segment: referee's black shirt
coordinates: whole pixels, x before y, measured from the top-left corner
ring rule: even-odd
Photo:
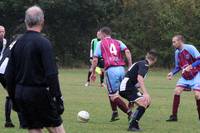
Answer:
[[[8,89],[12,89],[16,87],[16,85],[39,87],[46,87],[50,86],[52,90],[58,90],[60,91],[58,80],[58,71],[54,60],[52,48],[50,41],[43,37],[39,32],[31,31],[27,31],[15,44],[12,50],[11,49],[11,54],[10,58],[6,72],[6,76],[8,87]],[[54,85],[51,84],[53,83]]]
[[[126,78],[130,78],[129,79],[126,85],[126,89],[128,90],[134,88],[136,87],[134,86],[138,83],[137,76],[140,75],[143,77],[145,77],[146,73],[147,74],[149,67],[148,61],[146,60],[142,60],[140,61],[139,61],[132,65],[131,68],[130,68],[125,76]]]

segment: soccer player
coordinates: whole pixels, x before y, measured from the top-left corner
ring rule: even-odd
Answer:
[[[95,81],[96,76],[95,73],[95,69],[97,65],[98,61],[98,57],[103,57],[104,61],[106,78],[106,82],[110,100],[112,104],[111,105],[113,112],[112,116],[111,121],[114,120],[118,119],[117,116],[118,118],[117,106],[125,113],[127,113],[129,117],[130,116],[132,112],[130,111],[125,103],[119,95],[118,93],[119,91],[120,84],[125,75],[125,71],[124,67],[125,63],[122,56],[122,52],[124,51],[127,59],[128,61],[128,66],[130,67],[132,63],[132,60],[130,52],[124,43],[115,39],[111,38],[111,29],[108,27],[104,27],[100,29],[101,35],[101,41],[97,46],[96,51],[95,49],[92,65],[92,70],[91,79]]]
[[[193,91],[195,96],[198,114],[198,118],[200,121],[200,74],[199,69],[200,71],[200,66],[198,65],[200,61],[200,54],[198,50],[192,45],[186,44],[184,42],[184,37],[181,35],[175,35],[172,39],[172,45],[176,48],[175,55],[175,68],[168,74],[167,78],[170,80],[172,79],[175,74],[182,70],[182,74],[176,85],[176,87],[174,91],[174,96],[172,108],[172,113],[167,121],[177,121],[178,119],[177,117],[178,109],[180,101],[180,96],[185,89]],[[186,68],[188,67],[192,68],[191,70]]]
[[[18,39],[11,51],[11,54],[6,71],[6,79],[8,92],[11,97],[13,101],[13,108],[17,111],[21,113],[26,122],[29,133],[41,133],[43,127],[47,128],[50,133],[66,133],[62,124],[61,114],[64,112],[64,104],[62,99],[62,95],[59,84],[58,75],[58,71],[54,59],[52,46],[49,40],[44,37],[40,33],[43,27],[44,23],[44,14],[41,8],[37,6],[34,6],[27,9],[25,15],[25,22],[27,31],[22,37]]]
[[[86,87],[89,86],[90,82],[90,77],[92,72],[91,67],[91,65],[95,49],[96,49],[97,44],[100,40],[101,36],[100,38],[100,31],[98,31],[97,34],[97,38],[92,39],[90,47],[90,68],[88,72],[87,82],[85,84]],[[103,70],[104,66],[104,61],[102,57],[99,57],[98,61],[98,65],[97,66],[101,69],[100,76],[100,86],[102,87],[106,86],[104,84],[104,68]]]
[[[10,115],[11,117],[12,102],[9,96],[6,97],[5,108],[5,117],[6,121],[4,126],[7,127],[14,127],[14,123],[13,125]],[[0,24],[0,64],[2,64],[3,58],[2,60],[4,52],[7,46],[7,40],[4,38],[5,34],[5,30],[4,26],[1,26]],[[6,88],[6,83],[4,75],[4,71],[2,72],[0,72],[0,81],[3,87]]]
[[[134,104],[134,103],[138,105],[137,109],[136,109],[135,113],[133,113],[129,122],[129,126],[128,130],[131,131],[140,131],[139,125],[138,123],[141,118],[145,112],[145,111],[150,104],[151,100],[151,99],[146,88],[144,83],[144,79],[148,71],[149,67],[150,66],[154,64],[157,60],[157,53],[153,50],[152,50],[146,54],[146,56],[145,60],[142,60],[135,63],[131,66],[125,76],[125,77],[121,83],[120,88],[120,92],[119,94],[123,97],[128,100],[130,104]],[[140,87],[140,91],[139,89]]]

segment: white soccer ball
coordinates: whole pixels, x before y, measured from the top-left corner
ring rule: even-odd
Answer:
[[[78,112],[77,116],[77,120],[80,122],[88,122],[90,117],[89,113],[86,111],[81,111],[79,112]]]

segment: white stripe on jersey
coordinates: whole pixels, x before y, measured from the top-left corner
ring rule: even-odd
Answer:
[[[134,67],[137,62],[133,64],[132,65],[128,70],[129,71]]]
[[[122,81],[120,87],[120,91],[125,91],[126,89],[126,85],[129,79],[130,78],[125,77]]]

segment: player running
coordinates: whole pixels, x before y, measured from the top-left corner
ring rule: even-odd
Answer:
[[[95,50],[98,42],[99,42],[101,37],[100,36],[100,31],[98,31],[97,34],[97,38],[92,39],[90,49],[90,68],[88,72],[87,82],[85,84],[86,87],[90,85],[90,77],[92,72],[91,67],[92,60],[94,53]],[[102,57],[99,57],[98,61],[98,65],[97,65],[100,69],[100,86],[102,87],[106,86],[104,84],[104,69],[103,71],[104,66],[104,62]]]
[[[150,66],[154,64],[157,60],[157,53],[153,50],[151,50],[151,51],[147,53],[145,60],[142,60],[135,63],[130,67],[125,77],[121,83],[120,88],[120,95],[129,101],[129,103],[134,104],[134,103],[138,105],[138,107],[135,112],[135,113],[132,114],[131,119],[129,122],[129,126],[128,130],[131,131],[140,131],[139,125],[138,123],[141,118],[145,112],[145,111],[150,104],[151,100],[144,83],[144,79],[148,71],[149,67]],[[139,90],[140,87],[140,92]]]
[[[174,91],[174,96],[172,110],[172,114],[167,121],[177,121],[177,114],[180,101],[180,96],[181,94],[185,89],[193,91],[195,96],[199,120],[200,120],[200,71],[200,65],[199,67],[200,59],[200,54],[198,50],[192,45],[186,44],[184,44],[184,37],[181,35],[175,35],[172,39],[172,43],[175,48],[176,48],[175,55],[175,68],[169,73],[167,78],[170,80],[172,79],[173,75],[174,75],[180,71],[182,70],[182,74],[181,77],[177,83],[176,87]]]
[[[120,85],[121,82],[124,77],[125,73],[125,71],[124,67],[125,63],[122,57],[122,53],[124,50],[127,60],[128,58],[128,66],[130,67],[132,63],[132,60],[130,52],[124,43],[115,39],[111,38],[111,29],[108,27],[104,27],[100,29],[101,35],[101,41],[97,46],[96,51],[95,49],[92,65],[92,70],[91,79],[95,81],[96,76],[95,73],[95,69],[97,65],[98,61],[98,57],[103,57],[105,65],[106,82],[108,91],[109,93],[109,98],[110,96],[112,110],[115,109],[113,112],[112,116],[111,121],[117,120],[118,118],[117,106],[125,113],[126,113],[130,116],[132,112],[130,111],[125,103],[121,98],[118,93]]]

